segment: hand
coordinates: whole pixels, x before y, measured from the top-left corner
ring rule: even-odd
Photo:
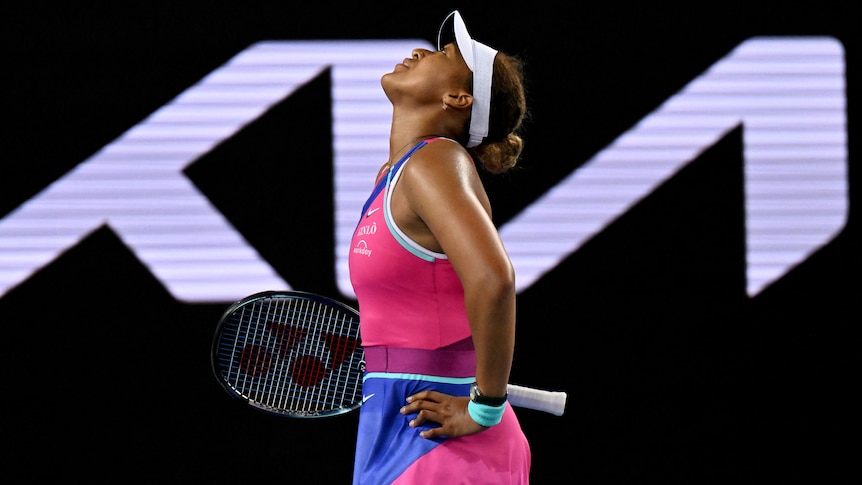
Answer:
[[[467,408],[470,398],[453,396],[435,391],[422,391],[407,398],[408,404],[401,408],[401,414],[405,415],[413,413],[418,413],[417,417],[410,421],[409,425],[414,428],[421,425],[427,421],[438,423],[440,427],[430,429],[420,432],[420,436],[424,438],[432,438],[444,436],[451,437],[463,436],[477,433],[485,429],[485,427],[475,422],[469,414]]]

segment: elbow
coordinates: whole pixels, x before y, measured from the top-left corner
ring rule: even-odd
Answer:
[[[516,290],[515,273],[513,267],[510,265],[506,265],[505,269],[497,273],[493,280],[493,289],[494,293],[504,297],[514,295]]]
[[[472,286],[487,298],[498,301],[505,301],[513,297],[516,291],[515,274],[514,270],[511,264],[506,264],[490,268],[488,268],[475,278],[472,279]],[[465,290],[470,291],[466,287]]]

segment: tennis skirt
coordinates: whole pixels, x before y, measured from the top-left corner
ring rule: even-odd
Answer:
[[[528,484],[531,461],[529,445],[511,406],[508,402],[501,423],[476,434],[454,438],[423,438],[418,435],[422,430],[438,427],[438,423],[428,422],[413,429],[408,424],[417,414],[403,415],[399,412],[408,396],[424,390],[433,390],[452,395],[466,396],[475,377],[475,355],[473,351],[403,349],[399,348],[370,347],[365,349],[366,371],[363,382],[363,403],[359,410],[359,423],[352,485],[400,485],[438,483],[450,485],[461,484],[479,485]]]

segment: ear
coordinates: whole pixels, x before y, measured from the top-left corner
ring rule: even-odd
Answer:
[[[473,96],[469,92],[461,90],[463,91],[453,91],[448,93],[443,99],[443,104],[458,109],[462,109],[471,108],[473,101]]]

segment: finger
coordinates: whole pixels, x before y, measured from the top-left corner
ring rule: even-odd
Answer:
[[[442,393],[435,391],[429,390],[425,390],[412,395],[407,398],[407,402],[411,403],[415,401],[426,401],[439,402],[443,395]]]
[[[400,410],[401,414],[407,415],[405,414],[418,413],[423,410],[432,409],[438,405],[432,401],[429,401],[420,399],[416,399],[403,406]]]
[[[417,416],[408,423],[412,427],[417,427],[423,424],[428,421],[434,422],[439,424],[443,424],[439,420],[440,418],[438,413],[425,409],[418,412]]]
[[[431,439],[439,437],[448,436],[445,432],[443,427],[437,427],[424,430],[419,433],[420,437],[428,439]]]

